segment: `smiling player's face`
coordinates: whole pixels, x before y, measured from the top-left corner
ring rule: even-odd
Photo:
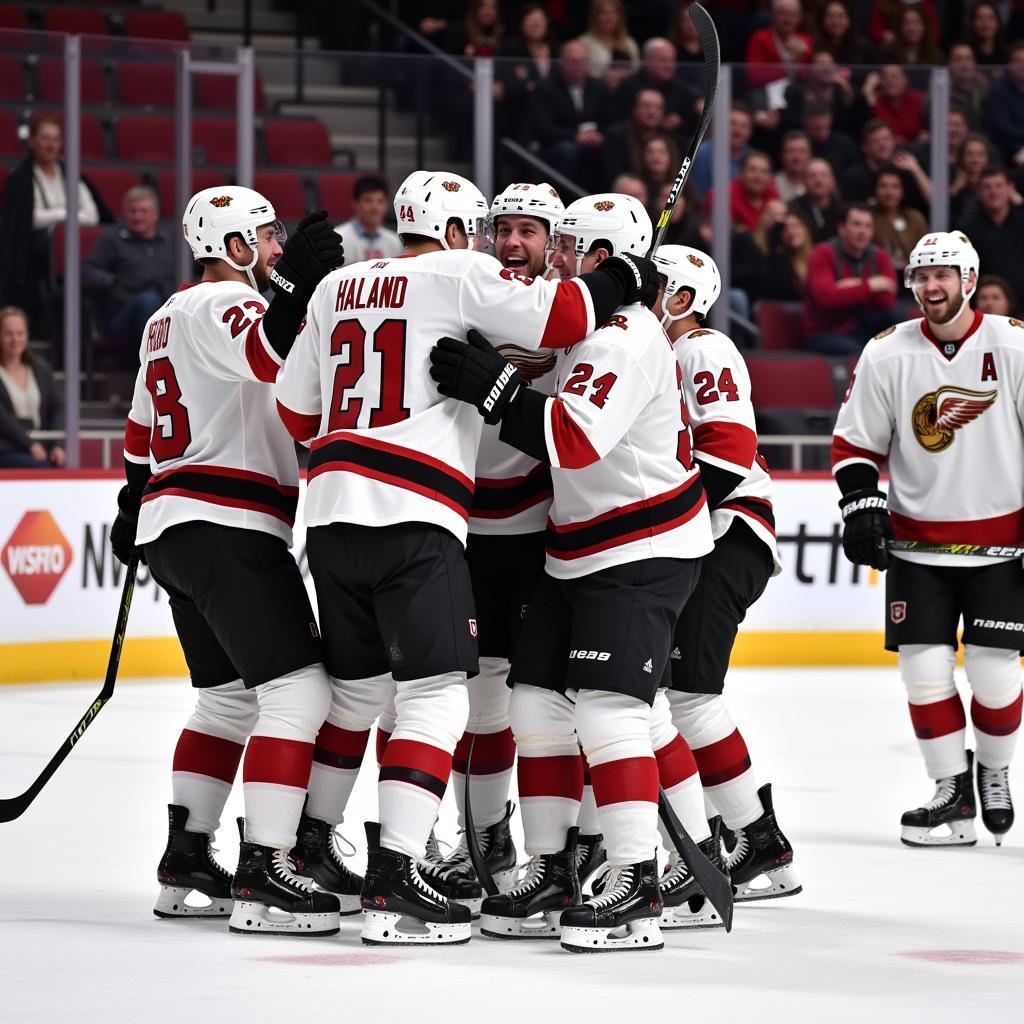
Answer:
[[[495,233],[495,256],[504,267],[532,277],[541,276],[545,267],[545,255],[549,237],[544,224],[538,218],[522,215],[504,215],[496,218]]]

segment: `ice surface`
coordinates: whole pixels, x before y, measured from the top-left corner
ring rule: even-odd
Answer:
[[[665,952],[573,957],[553,943],[501,943],[475,937],[469,945],[445,950],[371,949],[358,942],[359,917],[344,919],[340,936],[326,939],[232,936],[225,921],[162,921],[152,917],[156,865],[165,842],[171,752],[192,703],[186,681],[127,681],[23,818],[0,827],[0,1022],[256,1022],[316,1019],[341,1022],[526,1021],[685,1021],[710,1010],[716,1021],[893,1022],[1012,1019],[1024,1003],[1024,823],[1019,823],[998,851],[978,820],[979,847],[963,850],[911,850],[898,843],[900,813],[932,795],[912,735],[900,682],[894,670],[738,670],[729,677],[728,700],[748,743],[759,781],[773,781],[778,818],[795,846],[795,865],[806,891],[793,898],[737,906],[734,932],[667,932]],[[94,683],[0,687],[0,782],[3,797],[24,791],[100,688]],[[364,862],[362,820],[375,814],[372,764],[360,778],[343,832],[359,845],[355,866]],[[222,861],[232,867],[238,846],[232,817],[242,812],[239,792],[231,797],[218,840]],[[453,839],[454,815],[448,798],[440,833]],[[1018,768],[1010,779],[1024,803],[1024,781]]]

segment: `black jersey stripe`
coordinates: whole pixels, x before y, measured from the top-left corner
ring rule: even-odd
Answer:
[[[528,474],[513,481],[502,481],[496,484],[484,479],[477,479],[474,494],[471,515],[482,518],[498,518],[511,515],[552,497],[552,481],[549,467],[540,464]]]
[[[188,496],[201,500],[205,498],[216,503],[224,503],[221,498],[231,503],[260,510],[273,510],[272,514],[289,522],[294,522],[298,499],[298,489],[293,487],[279,487],[253,479],[248,479],[233,475],[221,475],[213,471],[193,472],[186,467],[179,470],[171,470],[149,480],[143,495],[143,501],[150,500],[164,493],[175,493],[188,492]]]

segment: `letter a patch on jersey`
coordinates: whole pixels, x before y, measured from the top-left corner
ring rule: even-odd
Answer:
[[[890,619],[895,624],[901,623],[906,619],[907,611],[907,605],[906,601],[895,601],[890,603]]]
[[[983,356],[983,360],[981,378],[982,382],[999,380],[992,352],[985,352]]]

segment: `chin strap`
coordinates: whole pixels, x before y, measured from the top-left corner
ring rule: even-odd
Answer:
[[[663,304],[663,313],[661,319],[661,323],[663,327],[667,332],[671,324],[685,318],[690,315],[694,304],[695,298],[690,303],[683,312],[675,315],[669,313],[667,307],[668,302],[672,296],[665,294]]]
[[[259,255],[258,246],[252,249],[252,258],[247,265],[241,265],[237,264],[226,254],[221,258],[230,266],[238,271],[245,273],[253,289],[259,292],[253,272],[253,269],[258,261]]]

